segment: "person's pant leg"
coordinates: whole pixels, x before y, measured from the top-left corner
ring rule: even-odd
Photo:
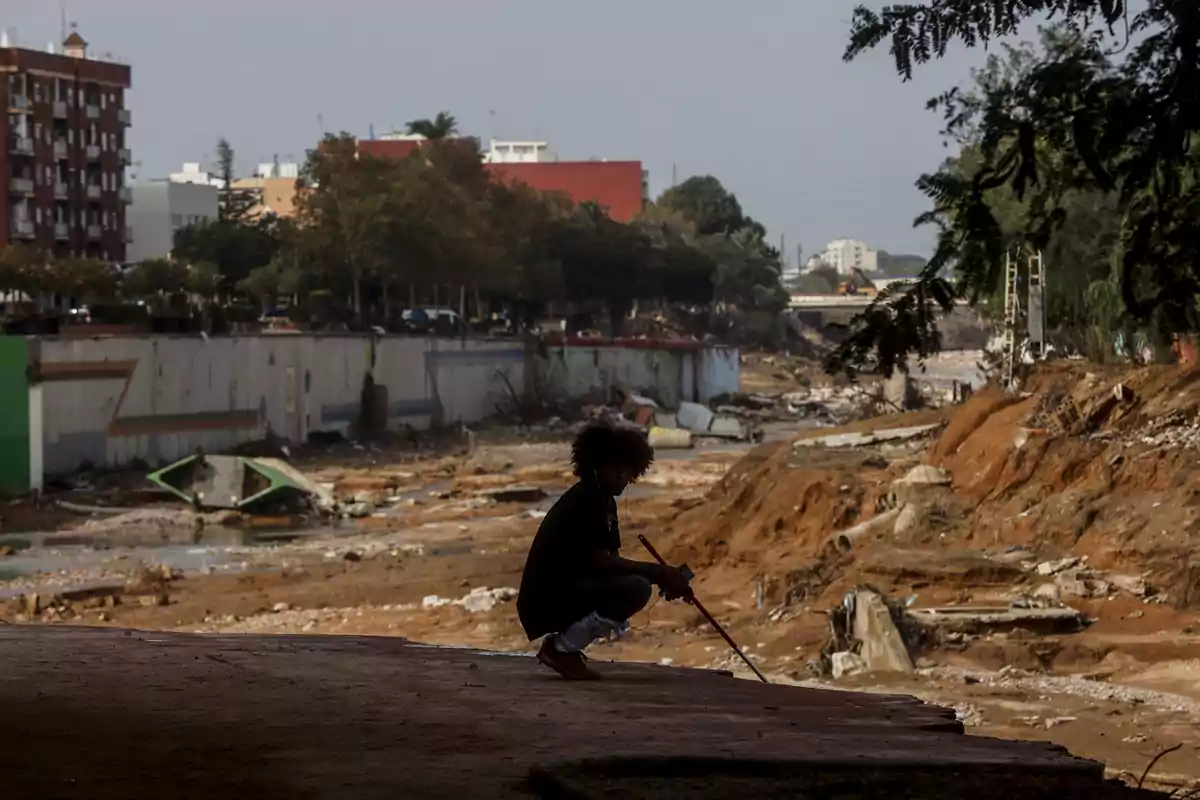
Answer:
[[[627,621],[647,606],[653,593],[652,584],[643,577],[636,575],[621,575],[589,582],[586,593],[593,611],[603,618],[617,622]]]

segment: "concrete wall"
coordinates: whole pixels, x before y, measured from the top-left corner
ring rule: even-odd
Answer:
[[[555,398],[589,399],[594,402],[602,402],[611,397],[614,389],[629,390],[652,397],[665,407],[674,408],[682,401],[708,403],[713,397],[738,391],[740,383],[740,362],[738,349],[725,347],[680,347],[667,342],[657,347],[650,343],[590,344],[577,342],[547,346],[535,359],[537,389]]]
[[[521,345],[510,342],[467,342],[390,337],[290,335],[232,337],[150,336],[30,340],[30,358],[36,362],[41,392],[42,455],[46,474],[70,472],[86,461],[98,466],[118,466],[139,458],[149,464],[169,463],[200,448],[213,453],[265,435],[269,431],[293,441],[304,441],[312,431],[345,430],[358,418],[362,388],[368,372],[387,389],[389,427],[473,422],[491,415],[507,393],[501,374],[507,374],[514,387],[522,387],[525,354]]]

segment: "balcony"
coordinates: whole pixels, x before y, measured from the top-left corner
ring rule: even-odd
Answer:
[[[88,103],[85,107],[85,111],[86,117],[90,120],[97,120],[100,116],[100,106]]]
[[[63,182],[56,182],[54,185],[54,196],[55,200],[65,201],[69,199],[69,187],[67,183]]]
[[[34,238],[35,232],[34,224],[31,220],[17,219],[13,219],[10,224],[11,235],[15,238],[24,239],[30,239]]]
[[[90,184],[86,186],[85,194],[88,200],[100,200],[102,195],[102,190],[100,185],[94,184]]]
[[[66,160],[68,157],[68,146],[66,141],[63,140],[59,140],[54,142],[53,146],[54,156],[56,160]]]
[[[87,238],[91,241],[99,240],[101,238],[102,232],[101,226],[96,224],[87,225]]]
[[[88,161],[96,161],[100,159],[101,149],[99,145],[87,145],[85,149],[85,156]]]
[[[23,95],[12,94],[9,96],[8,107],[10,113],[30,113],[31,109],[31,104],[28,97]]]
[[[124,126],[131,126],[131,112],[127,109],[120,109],[118,112],[118,118],[120,123]]]
[[[34,152],[34,146],[33,139],[28,137],[11,137],[9,143],[9,152],[19,155],[27,155],[32,156]]]
[[[30,195],[34,193],[34,183],[32,179],[20,177],[14,177],[10,179],[10,189],[13,194]]]
[[[121,202],[125,204],[132,204],[133,198],[132,189],[128,187],[122,187],[119,191]]]
[[[55,239],[59,241],[64,241],[69,239],[69,225],[64,222],[59,222],[54,224],[54,231]]]
[[[56,119],[68,119],[68,104],[64,101],[57,101],[53,103],[53,117]]]
[[[127,166],[131,165],[132,161],[131,154],[131,150],[127,148],[123,148],[118,151],[120,162],[122,165]]]

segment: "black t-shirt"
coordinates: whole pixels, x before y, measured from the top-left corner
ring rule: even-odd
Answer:
[[[616,554],[621,546],[616,503],[613,497],[590,482],[580,482],[569,489],[552,507],[542,521],[528,554],[517,602],[518,615],[530,640],[559,630],[574,621],[579,586],[593,576],[592,558],[597,550],[603,550]]]

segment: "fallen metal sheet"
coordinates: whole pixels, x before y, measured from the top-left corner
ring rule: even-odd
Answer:
[[[272,465],[273,459],[259,459],[236,456],[218,456],[192,455],[147,476],[149,480],[188,503],[203,509],[231,509],[242,510],[254,505],[267,504],[274,500],[284,501],[297,495],[312,496],[311,481],[298,482],[289,475]]]
[[[931,434],[942,427],[942,422],[927,425],[863,432],[853,432],[833,434],[819,437],[800,439],[793,443],[795,448],[822,446],[832,448],[841,448],[858,447],[888,442],[896,442],[912,440]]]

